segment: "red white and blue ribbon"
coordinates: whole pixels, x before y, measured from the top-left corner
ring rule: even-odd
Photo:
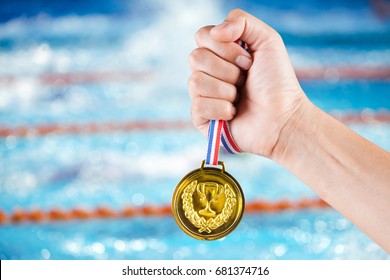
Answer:
[[[219,151],[221,141],[227,154],[236,154],[241,152],[240,148],[237,145],[234,140],[230,130],[229,125],[227,121],[219,120],[210,120],[209,126],[208,139],[207,151],[205,163],[208,165],[218,165]],[[247,51],[250,51],[246,43],[240,40],[234,41]]]
[[[238,39],[234,42],[236,43],[246,50],[248,52],[249,52],[249,48],[247,44],[243,41],[239,39]]]
[[[221,136],[221,141],[226,153],[229,154],[237,154],[242,152],[235,142],[231,133],[228,122],[222,120],[223,124]]]
[[[242,152],[234,141],[230,131],[229,126],[227,122],[222,120],[210,120],[208,137],[208,141],[206,159],[205,163],[208,165],[218,165],[219,151],[221,141],[225,151],[229,154],[236,154]]]

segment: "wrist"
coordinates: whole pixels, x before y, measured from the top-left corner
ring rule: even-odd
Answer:
[[[302,97],[297,104],[293,112],[288,119],[285,124],[280,131],[278,138],[274,147],[269,156],[270,159],[284,166],[288,162],[295,150],[300,144],[300,137],[309,137],[313,133],[311,130],[315,129],[316,113],[316,107],[303,93]]]

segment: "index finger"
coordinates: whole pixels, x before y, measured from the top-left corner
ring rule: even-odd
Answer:
[[[199,29],[195,36],[196,44],[197,42],[198,47],[202,48],[206,48],[208,49],[221,58],[237,66],[243,70],[248,70],[252,64],[252,58],[250,54],[240,46],[233,42],[222,42],[212,39],[210,35],[210,30],[215,26],[206,26],[200,29]]]

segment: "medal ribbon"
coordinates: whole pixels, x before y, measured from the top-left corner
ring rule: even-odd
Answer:
[[[228,154],[236,154],[242,152],[234,141],[227,122],[222,120],[210,120],[208,136],[208,143],[207,150],[206,159],[205,163],[209,165],[218,165],[219,149],[221,141],[227,155]]]
[[[208,165],[218,165],[219,151],[221,141],[227,155],[228,154],[236,154],[241,152],[240,148],[237,145],[234,140],[230,130],[229,125],[227,121],[219,120],[210,120],[209,126],[208,137],[208,142],[206,158],[205,163]],[[248,51],[248,47],[246,43],[240,40],[236,40],[235,42]]]

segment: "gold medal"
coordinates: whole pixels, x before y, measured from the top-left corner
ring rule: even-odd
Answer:
[[[244,198],[242,190],[235,178],[225,171],[224,163],[220,161],[217,163],[223,168],[205,167],[205,161],[203,161],[200,168],[193,171],[186,175],[178,184],[174,192],[172,202],[172,210],[177,223],[183,231],[192,237],[202,240],[214,240],[222,238],[234,230],[240,221],[243,214],[244,204]]]

